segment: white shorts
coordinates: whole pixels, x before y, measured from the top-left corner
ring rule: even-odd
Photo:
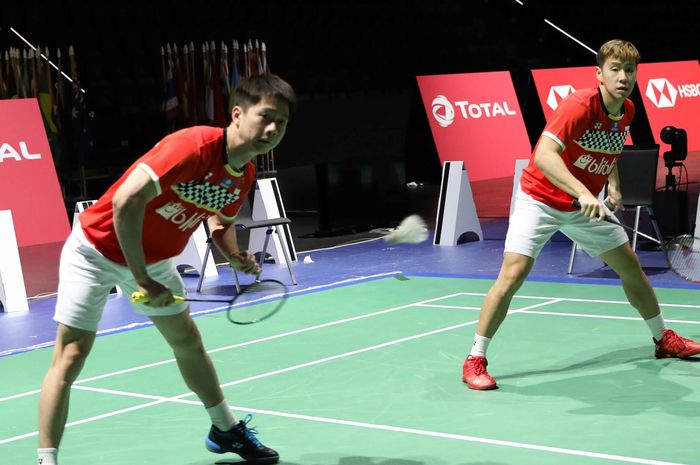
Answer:
[[[81,227],[78,223],[66,241],[62,250],[60,262],[58,294],[54,320],[68,326],[89,331],[96,331],[108,296],[112,288],[118,284],[126,297],[138,289],[135,280],[128,266],[116,263],[103,256],[86,238]],[[153,279],[169,287],[175,295],[185,295],[184,284],[176,268],[170,260],[164,260],[147,266],[147,271]],[[178,302],[170,306],[157,308],[135,303],[130,303],[136,312],[149,316],[162,316],[178,314],[187,309],[187,302]]]
[[[625,243],[629,240],[623,228],[605,221],[598,222],[587,217],[578,211],[565,212],[554,209],[534,199],[518,188],[512,215],[510,218],[508,231],[506,236],[504,252],[513,252],[533,258],[537,257],[548,240],[558,230],[574,241],[591,256],[597,256],[614,249]],[[612,213],[606,208],[609,215]]]

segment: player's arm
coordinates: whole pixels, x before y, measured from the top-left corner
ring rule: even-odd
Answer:
[[[616,163],[608,178],[607,196],[605,200],[605,204],[609,206],[615,212],[622,210],[623,208],[622,194],[620,190],[619,174],[617,165]]]
[[[131,172],[123,183],[114,194],[113,203],[114,227],[124,256],[137,284],[149,297],[149,305],[157,307],[170,305],[174,300],[169,288],[154,280],[148,275],[142,239],[142,232],[146,205],[157,196],[157,190],[151,178],[144,170],[137,168]]]
[[[601,203],[569,170],[562,159],[561,154],[563,149],[559,143],[550,137],[543,135],[540,139],[534,158],[535,165],[540,169],[550,182],[570,195],[579,201],[581,207],[581,211],[587,216],[601,220],[605,218],[605,212]]]
[[[227,257],[231,267],[238,271],[250,274],[258,274],[260,270],[253,255],[246,251],[241,252],[238,243],[236,229],[234,223],[225,222],[219,215],[213,215],[207,219],[207,223],[213,242],[222,254]]]

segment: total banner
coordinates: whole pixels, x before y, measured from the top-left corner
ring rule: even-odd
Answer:
[[[700,63],[696,61],[681,61],[683,62],[641,63],[638,68],[638,85],[655,141],[659,144],[661,155],[671,147],[660,140],[660,132],[664,127],[669,126],[685,129],[687,133],[688,151],[695,151],[700,150]]]
[[[442,163],[449,161],[464,161],[471,182],[489,179],[512,177],[515,160],[530,157],[531,148],[509,71],[494,72],[417,76],[418,84],[439,157]]]
[[[12,100],[0,100],[0,210],[11,210],[13,219],[18,247],[64,241],[70,232],[68,218],[39,107],[36,99],[14,99]]]

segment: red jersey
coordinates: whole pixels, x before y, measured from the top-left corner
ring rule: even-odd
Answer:
[[[104,256],[117,263],[126,264],[114,227],[112,202],[115,192],[133,170],[142,169],[151,177],[159,194],[145,208],[142,239],[146,262],[151,263],[176,256],[184,249],[190,236],[201,221],[216,213],[228,222],[232,222],[252,186],[255,176],[255,166],[251,161],[239,172],[227,165],[224,143],[224,129],[211,127],[199,126],[181,130],[167,136],[147,153],[134,162],[124,174],[97,202],[80,214],[79,219],[87,238]]]
[[[561,101],[541,135],[555,140],[563,149],[561,156],[568,170],[595,195],[601,191],[614,167],[625,143],[634,114],[634,105],[628,98],[624,102],[621,116],[610,115],[607,111],[598,88],[578,90]],[[528,165],[523,171],[521,181],[521,189],[533,198],[553,208],[563,211],[575,211],[571,204],[573,199],[569,194],[552,184],[534,163],[534,155],[538,149],[536,145]]]

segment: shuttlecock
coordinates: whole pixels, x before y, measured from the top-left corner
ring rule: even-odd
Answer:
[[[308,255],[304,257],[303,262],[305,264],[310,264],[314,263],[314,260],[310,257],[312,256]]]
[[[428,233],[425,221],[418,215],[412,215],[405,218],[394,231],[385,236],[384,239],[388,244],[400,244],[404,243],[409,244],[416,244],[425,241],[428,237]]]

